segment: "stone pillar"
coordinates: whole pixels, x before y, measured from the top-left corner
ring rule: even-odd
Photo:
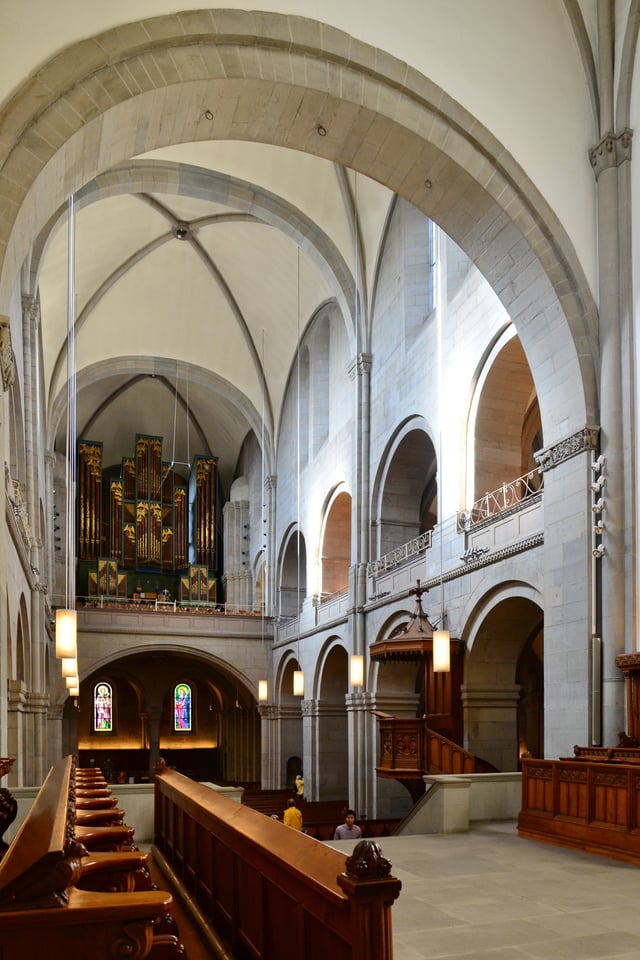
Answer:
[[[494,765],[498,771],[510,772],[518,769],[517,716],[520,687],[516,684],[501,684],[497,686],[484,685],[480,686],[462,685],[461,689],[464,717],[464,726],[466,738],[465,748],[476,756]]]
[[[10,734],[8,713],[11,696],[8,690],[8,654],[11,628],[7,618],[7,603],[0,603],[0,753],[5,756],[19,756],[10,750]],[[14,355],[11,341],[10,322],[8,316],[0,315],[0,374],[3,392],[8,391],[15,379]],[[0,582],[7,583],[6,571],[7,567],[6,539],[8,535],[7,526],[3,523],[0,538]],[[7,471],[3,468],[0,472],[0,496],[6,504],[7,490]],[[0,418],[0,443],[3,450],[8,450],[7,426]],[[17,785],[17,762],[9,774],[9,785]],[[5,408],[0,405],[0,411]]]
[[[249,502],[245,500],[227,501],[223,508],[225,557],[225,582],[226,600],[229,610],[253,610],[253,578],[251,568],[251,533],[249,521]]]
[[[600,449],[606,460],[606,485],[602,492],[606,507],[602,515],[607,530],[603,542],[606,552],[599,566],[602,602],[596,626],[602,637],[602,743],[616,744],[618,731],[624,729],[624,688],[622,675],[615,665],[615,656],[636,649],[637,629],[635,610],[636,545],[633,476],[625,461],[625,442],[632,451],[636,445],[634,417],[635,403],[630,265],[631,209],[629,194],[632,132],[627,128],[616,130],[616,90],[614,56],[614,4],[600,1],[597,6],[598,47],[596,61],[598,72],[600,139],[589,153],[597,188],[597,232],[600,369]]]
[[[317,768],[320,772],[319,785],[319,800],[347,800],[351,796],[349,778],[350,738],[348,734],[348,719],[344,704],[333,701],[329,702],[320,701],[316,705],[315,713],[314,744],[314,753],[317,757]]]
[[[265,556],[265,566],[263,608],[265,616],[275,616],[276,610],[276,565],[275,561],[276,553],[276,495],[277,479],[275,475],[270,475],[264,478],[263,495],[264,503],[262,521],[262,546]]]
[[[554,758],[568,753],[575,745],[589,742],[594,707],[590,682],[590,664],[595,596],[593,576],[591,491],[589,480],[598,433],[597,428],[586,428],[535,455],[544,475],[544,570],[545,592],[544,629],[544,756]]]
[[[358,817],[375,817],[375,767],[379,758],[372,759],[375,751],[372,747],[376,741],[375,720],[369,712],[372,705],[372,694],[363,691],[348,694],[345,699],[347,719],[348,754],[349,770],[348,793],[348,803],[356,812]]]
[[[29,747],[25,734],[25,715],[27,700],[27,686],[22,680],[8,680],[8,756],[14,757],[16,761],[13,765],[8,781],[9,786],[30,786],[28,758]]]
[[[284,785],[280,774],[282,769],[280,743],[280,711],[276,704],[262,703],[257,705],[261,723],[261,762],[260,781],[262,790],[274,790],[281,789]]]
[[[148,710],[148,718],[147,722],[148,726],[149,752],[149,771],[151,776],[153,776],[153,772],[161,754],[160,747],[160,733],[161,709],[155,707]]]

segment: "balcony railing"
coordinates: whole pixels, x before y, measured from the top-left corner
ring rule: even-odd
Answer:
[[[368,564],[368,576],[378,576],[387,571],[404,563],[408,560],[420,555],[432,546],[432,531],[428,530],[406,543],[389,552],[380,558]]]
[[[543,474],[535,469],[514,480],[504,483],[494,491],[486,493],[474,503],[470,510],[458,513],[458,529],[467,531],[512,511],[540,496],[543,488]]]

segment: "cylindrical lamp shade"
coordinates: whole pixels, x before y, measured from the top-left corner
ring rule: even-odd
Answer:
[[[268,701],[268,682],[265,680],[260,680],[258,683],[258,701],[263,702]]]
[[[77,616],[75,610],[65,609],[58,609],[56,612],[56,657],[60,659],[63,658],[77,658]]]
[[[438,630],[433,632],[433,672],[450,672],[450,636],[449,631],[443,630]]]
[[[304,692],[304,673],[300,670],[296,670],[293,674],[293,692],[294,696],[303,696]]]
[[[72,677],[65,677],[66,686],[68,690],[74,688],[79,687],[79,678],[77,675]]]
[[[364,657],[361,655],[352,655],[350,659],[350,681],[353,686],[362,686],[364,682]]]
[[[70,657],[61,659],[61,665],[62,677],[74,677],[78,675],[78,668],[77,659],[74,657]]]
[[[71,697],[75,697],[79,696],[79,686],[76,686],[68,688],[68,695]]]

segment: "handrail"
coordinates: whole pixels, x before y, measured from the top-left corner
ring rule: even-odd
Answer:
[[[236,616],[257,617],[261,616],[261,609],[256,607],[250,609],[242,605],[223,602],[164,600],[159,597],[146,600],[138,600],[131,597],[121,597],[102,594],[98,596],[76,596],[76,608],[85,610],[100,609],[119,609],[124,611],[172,613],[204,613],[214,616]],[[62,606],[64,602],[62,597],[52,597],[52,607]]]
[[[400,893],[401,882],[389,874],[391,866],[374,840],[361,840],[347,860],[342,853],[160,765],[155,772],[155,851],[185,892],[216,941],[228,945],[236,960],[278,960],[293,953],[308,960],[392,960],[391,905]]]
[[[432,546],[432,530],[428,530],[404,544],[394,549],[378,559],[368,563],[367,572],[368,577],[379,575],[403,563],[412,558],[420,555]]]
[[[474,502],[470,510],[458,512],[458,528],[468,531],[484,523],[495,519],[499,516],[518,508],[526,502],[541,495],[544,483],[543,473],[537,468],[513,480],[505,482],[498,488],[485,494]]]

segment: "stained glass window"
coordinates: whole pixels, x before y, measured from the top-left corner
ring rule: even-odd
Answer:
[[[181,683],[175,686],[174,695],[174,730],[183,732],[187,731],[191,731],[191,689],[189,684]]]
[[[109,683],[103,682],[99,682],[94,689],[94,731],[99,732],[112,732],[113,728],[113,712],[112,708],[113,704],[112,689]]]

